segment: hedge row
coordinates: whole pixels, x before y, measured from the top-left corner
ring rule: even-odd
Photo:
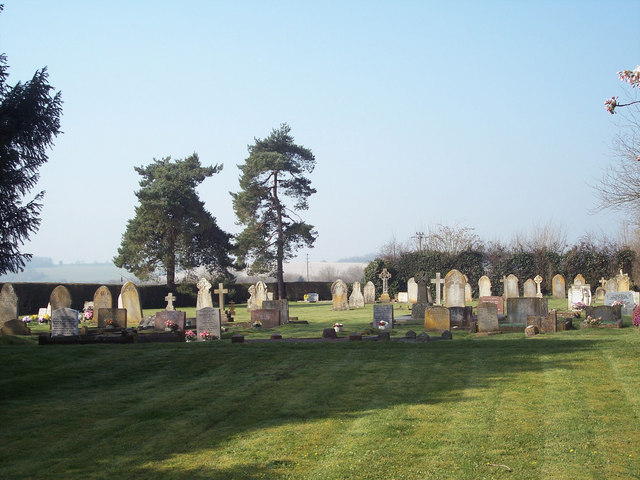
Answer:
[[[39,309],[47,306],[51,293],[59,283],[11,283],[18,297],[18,310],[20,315],[37,313]],[[287,298],[292,301],[302,300],[304,295],[311,292],[318,293],[321,299],[331,299],[331,283],[321,282],[292,282],[286,284]],[[138,285],[137,287],[143,309],[164,308],[166,304],[165,297],[170,292],[165,285]],[[82,311],[85,301],[92,301],[95,292],[100,285],[96,284],[65,283],[64,286],[69,290],[72,300],[71,308]],[[174,304],[177,308],[195,306],[198,292],[196,284],[182,284],[177,287],[177,291],[172,292],[176,298]],[[245,303],[249,297],[248,289],[251,284],[235,284],[224,286],[229,291],[225,296],[225,302]],[[121,283],[107,285],[115,303],[122,287]],[[267,284],[267,291],[276,293],[277,287],[276,283]],[[214,305],[218,303],[218,295],[213,292],[218,286],[211,288]],[[0,289],[4,284],[0,283]]]

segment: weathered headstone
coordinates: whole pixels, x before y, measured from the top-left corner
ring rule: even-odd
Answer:
[[[414,304],[417,303],[418,299],[418,286],[415,280],[415,277],[411,277],[408,281],[407,284],[408,303]]]
[[[606,290],[602,287],[597,287],[595,293],[595,300],[598,301],[603,301],[606,293]]]
[[[553,310],[546,315],[528,315],[526,321],[527,327],[532,326],[537,326],[539,333],[552,333],[557,331],[557,310]]]
[[[166,311],[162,311],[156,312],[154,323],[154,328],[157,330],[164,330],[166,327],[166,321],[172,321],[177,325],[177,329],[181,331],[185,331],[186,319],[186,312],[182,311]],[[127,318],[129,314],[129,310],[127,310]],[[129,323],[133,324],[133,320]]]
[[[281,325],[289,323],[289,305],[287,299],[283,299],[281,300],[265,300],[262,305],[264,310],[277,310],[281,313],[279,319]]]
[[[478,304],[477,309],[477,315],[478,323],[477,327],[479,333],[487,333],[499,331],[498,314],[496,303],[483,302]]]
[[[72,303],[71,295],[66,287],[62,285],[58,285],[54,289],[50,295],[50,301],[52,312],[59,309],[66,308],[70,308]]]
[[[18,319],[18,297],[11,283],[5,283],[0,291],[0,326],[5,322]]]
[[[621,269],[620,272],[616,277],[616,279],[618,283],[618,292],[628,292],[630,289],[630,279],[629,275],[624,273]]]
[[[618,291],[618,283],[616,279],[614,278],[610,278],[612,279],[607,280],[605,284],[605,294],[608,293],[617,293]]]
[[[381,327],[380,322],[386,322],[387,326],[386,326],[385,330],[391,330],[394,326],[394,314],[393,305],[385,304],[387,305],[374,305],[373,314],[373,325],[375,329]]]
[[[176,298],[170,291],[167,296],[165,296],[164,300],[167,301],[167,305],[165,309],[165,310],[170,311],[174,311],[175,309],[173,302]]]
[[[78,311],[67,307],[63,307],[52,311],[51,326],[51,336],[75,336],[79,334],[78,329]]]
[[[574,305],[579,303],[583,303],[585,305],[591,305],[591,293],[589,285],[571,285],[567,291],[568,307],[569,310],[572,310]]]
[[[450,313],[448,308],[440,306],[430,306],[425,309],[425,325],[424,327],[425,331],[442,331],[451,329]]]
[[[262,302],[268,299],[267,292],[267,288],[266,284],[262,281],[258,281],[255,285],[255,300],[254,309],[262,309]]]
[[[524,284],[523,289],[523,297],[536,297],[536,286],[533,280],[531,279],[527,279]]]
[[[361,286],[360,282],[353,282],[352,292],[349,298],[349,308],[363,308],[365,305],[364,297],[361,290]]]
[[[317,293],[309,293],[308,296],[308,301],[311,303],[315,303],[319,301],[319,294]]]
[[[365,285],[364,290],[364,298],[365,304],[370,304],[375,303],[375,286],[372,281],[368,281]]]
[[[440,272],[436,272],[436,278],[430,280],[432,284],[435,284],[436,292],[436,296],[435,305],[437,306],[441,306],[442,301],[441,292],[441,285],[444,285],[445,281],[445,279],[441,278],[441,276]]]
[[[203,332],[209,332],[219,340],[221,337],[221,313],[220,309],[211,307],[206,307],[196,311],[196,320],[198,340],[203,340],[200,334]]]
[[[465,307],[465,290],[464,290],[466,282],[463,274],[457,270],[454,269],[447,273],[445,277],[445,284],[444,286],[446,303],[448,307]]]
[[[113,299],[110,291],[108,287],[104,285],[102,285],[95,291],[93,299],[94,305],[94,315],[93,319],[95,323],[99,326],[101,325],[100,314],[100,309],[108,308],[109,309],[113,308]]]
[[[621,309],[622,315],[632,315],[634,307],[634,299],[633,292],[618,292],[614,293],[606,293],[604,303],[605,305],[610,306],[617,302],[622,302],[622,307]]]
[[[504,296],[505,300],[511,298],[515,298],[519,297],[519,289],[518,285],[519,279],[513,274],[509,274],[504,280]]]
[[[485,275],[483,275],[478,281],[479,293],[479,297],[486,297],[491,296],[491,282],[489,278]]]
[[[579,286],[587,284],[586,283],[585,278],[580,274],[579,274],[574,278],[573,285]]]
[[[503,297],[499,296],[490,296],[488,297],[480,297],[478,303],[491,303],[496,305],[498,315],[503,315],[504,313],[504,301]]]
[[[560,274],[556,274],[552,279],[552,292],[553,298],[557,299],[564,298],[566,294],[566,286],[564,277]]]
[[[338,311],[349,310],[347,295],[347,291],[348,291],[346,283],[340,279],[338,279],[332,284],[331,288],[332,298],[333,310]]]
[[[198,291],[196,305],[196,311],[208,307],[213,307],[213,304],[211,295],[210,290],[212,286],[210,282],[204,277],[201,277],[197,283]]]
[[[473,300],[471,284],[468,282],[466,282],[464,287],[465,289],[465,302],[472,302]]]
[[[548,299],[544,298],[510,298],[507,300],[508,324],[515,325],[526,325],[528,316],[546,316],[548,313]]]
[[[254,323],[259,321],[262,325],[262,328],[277,328],[280,324],[280,311],[275,309],[259,309],[251,311],[251,322]]]
[[[107,307],[101,307],[97,309],[98,314],[98,327],[103,328],[107,327],[108,320],[112,320],[112,326],[115,328],[127,328],[127,313],[126,309],[122,309]]]
[[[247,311],[251,312],[251,311],[255,309],[255,298],[256,300],[255,293],[255,285],[252,285],[248,287],[248,289],[249,297],[247,301]]]
[[[388,280],[392,277],[385,267],[382,271],[378,276],[382,281],[382,293],[379,299],[382,302],[389,302],[390,300],[388,289]]]
[[[397,297],[397,301],[401,303],[408,303],[408,292],[398,292]]]
[[[452,329],[459,329],[464,330],[475,331],[475,324],[473,318],[473,308],[470,306],[463,307],[449,307],[450,317],[450,324]]]
[[[599,306],[594,306],[586,307],[585,311],[585,315],[595,318],[601,317],[603,323],[614,323],[620,321],[622,316],[622,310],[620,306],[612,306],[603,305]]]
[[[131,282],[126,282],[121,289],[121,293],[123,306],[127,311],[127,318],[128,322],[134,325],[138,325],[142,320],[142,311],[138,292],[136,286]]]

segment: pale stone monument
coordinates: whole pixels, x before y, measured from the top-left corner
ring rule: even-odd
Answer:
[[[440,306],[442,302],[441,297],[441,285],[445,284],[445,279],[441,278],[441,276],[440,272],[436,272],[436,277],[435,279],[431,279],[431,284],[435,284],[436,290],[436,296],[435,305]]]
[[[543,280],[543,278],[539,275],[535,275],[537,276],[533,279],[536,284],[536,295],[534,295],[538,298],[543,298],[543,296],[541,290],[541,284]]]
[[[167,301],[167,305],[165,309],[167,311],[175,311],[175,307],[174,307],[173,303],[176,298],[170,291],[167,296],[164,297],[164,300]]]
[[[251,311],[255,310],[254,305],[255,307],[255,285],[252,285],[248,287],[248,292],[250,296],[248,300],[247,301],[247,311],[251,312]]]
[[[361,286],[360,282],[353,282],[352,292],[349,298],[349,308],[363,308],[365,304],[363,295],[361,290]]]
[[[205,331],[210,333],[217,339],[221,338],[221,312],[219,308],[206,307],[196,311],[197,338],[198,342],[204,339],[199,335]]]
[[[465,287],[465,302],[471,302],[473,301],[471,284],[467,281],[465,284],[464,289]]]
[[[564,298],[566,293],[566,286],[564,277],[560,274],[556,274],[552,279],[552,294],[554,299]]]
[[[264,282],[260,280],[255,285],[255,309],[262,309],[262,301],[268,300],[267,291],[267,287]]]
[[[94,294],[93,301],[94,305],[93,316],[93,321],[98,325],[100,321],[100,309],[113,309],[113,299],[110,291],[107,287],[103,285],[98,288]]]
[[[348,300],[347,297],[348,289],[346,283],[340,279],[337,279],[332,285],[331,287],[333,310],[338,311],[349,310]]]
[[[608,279],[605,284],[605,294],[608,293],[617,293],[618,291],[618,284],[617,279],[614,278]]]
[[[388,280],[392,277],[385,267],[382,271],[379,275],[379,277],[382,281],[382,293],[379,299],[381,303],[382,302],[390,302],[390,297],[388,291]]]
[[[370,281],[369,281],[365,284],[364,289],[364,300],[366,304],[370,304],[375,303],[375,285]]]
[[[479,293],[479,297],[481,297],[492,296],[491,289],[491,282],[489,278],[485,275],[483,275],[478,281]]]
[[[616,277],[616,279],[618,283],[618,292],[628,292],[630,289],[630,279],[629,275],[624,273],[621,269],[620,272]]]
[[[527,279],[524,284],[523,287],[523,297],[535,297],[536,295],[536,287],[535,282],[531,279]]]
[[[210,282],[206,278],[201,277],[197,284],[198,290],[196,306],[196,311],[208,307],[213,307],[213,304],[211,296],[210,290],[212,286]]]
[[[574,278],[573,285],[577,286],[581,286],[586,284],[586,282],[584,278],[581,274],[579,274]]]
[[[218,288],[214,290],[214,294],[218,294],[219,306],[221,312],[224,312],[224,294],[228,293],[228,289],[225,289],[223,283],[218,283]]]
[[[59,286],[55,287],[50,296],[50,301],[52,312],[59,309],[64,308],[70,308],[72,303],[71,295],[66,287],[62,285],[57,285]]]
[[[440,306],[431,306],[426,308],[425,313],[425,323],[424,327],[425,331],[438,331],[451,330],[450,312],[448,308]]]
[[[5,283],[0,291],[0,329],[3,324],[12,320],[18,320],[18,297],[11,283]]]
[[[511,274],[503,278],[504,286],[504,296],[505,300],[509,298],[515,298],[519,297],[518,278],[513,274]]]
[[[463,274],[455,269],[447,273],[444,280],[445,300],[447,307],[465,307],[465,286],[466,282]]]
[[[136,287],[132,282],[128,281],[122,286],[121,292],[123,308],[127,310],[127,322],[132,325],[139,325],[142,320],[142,311],[138,292]]]
[[[415,280],[415,277],[411,277],[408,281],[407,284],[408,303],[414,304],[417,303],[418,299],[418,286]]]

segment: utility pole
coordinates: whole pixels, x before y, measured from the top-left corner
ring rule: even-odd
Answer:
[[[425,236],[424,232],[416,232],[416,235],[411,238],[416,239],[418,240],[419,248],[419,252],[422,253],[422,241]]]
[[[309,255],[307,252],[306,257],[306,262],[307,278],[307,282],[309,282]]]

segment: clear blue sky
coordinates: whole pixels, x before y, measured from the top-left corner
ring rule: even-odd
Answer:
[[[311,178],[318,193],[311,198],[309,211],[303,215],[320,233],[314,249],[308,251],[311,261],[332,260],[375,252],[394,235],[401,242],[434,223],[474,227],[481,239],[509,241],[513,234],[550,221],[563,226],[572,242],[588,231],[616,234],[624,217],[614,211],[591,215],[595,200],[591,187],[611,160],[610,143],[617,130],[615,119],[604,110],[604,100],[625,90],[615,72],[640,65],[640,2],[636,1],[361,1],[302,2],[298,1],[92,1],[6,0],[0,19],[0,51],[7,54],[12,83],[29,79],[37,68],[48,66],[51,84],[63,94],[63,131],[41,172],[40,188],[46,190],[41,228],[23,251],[65,262],[110,260],[116,253],[127,222],[133,215],[139,178],[132,168],[165,156],[183,158],[196,151],[204,164],[224,163],[224,170],[201,185],[199,194],[224,230],[238,233],[228,191],[238,191],[238,165],[247,157],[247,145],[287,121],[297,142],[313,150],[318,164]]]

